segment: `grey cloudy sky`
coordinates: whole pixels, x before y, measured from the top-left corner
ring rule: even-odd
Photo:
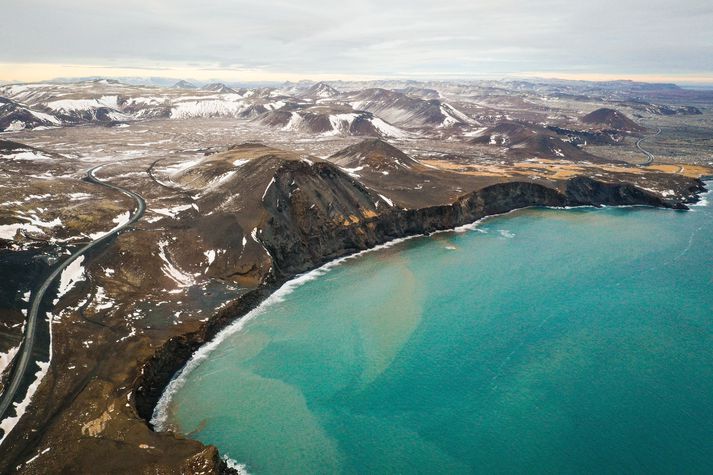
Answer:
[[[450,1],[394,0],[341,2],[264,0],[257,2],[222,0],[3,0],[0,57],[3,75],[22,74],[22,63],[91,65],[118,68],[180,68],[234,71],[249,70],[254,74],[300,76],[457,77],[537,73],[563,76],[569,74],[657,75],[713,77],[713,0],[606,0],[592,1],[570,0],[502,0]]]

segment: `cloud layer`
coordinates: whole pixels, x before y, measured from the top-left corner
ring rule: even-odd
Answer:
[[[248,69],[268,72],[312,75],[326,74],[384,76],[451,77],[538,72],[637,74],[713,74],[713,3],[708,0],[685,0],[681,2],[654,0],[540,0],[481,0],[440,2],[417,0],[393,0],[346,2],[264,0],[260,2],[217,0],[100,0],[89,2],[82,0],[13,0],[3,7],[4,26],[0,29],[0,63],[18,62],[92,64],[112,66],[149,67],[155,64],[179,64],[189,68]]]

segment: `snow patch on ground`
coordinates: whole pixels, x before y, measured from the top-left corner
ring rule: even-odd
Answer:
[[[13,240],[18,231],[22,230],[26,232],[41,233],[43,232],[42,229],[27,223],[13,223],[15,224],[0,225],[0,239]]]
[[[169,244],[167,240],[160,240],[158,244],[159,246],[159,256],[164,263],[162,267],[163,273],[172,280],[180,287],[187,287],[195,284],[194,276],[179,269],[172,263],[168,257],[166,250]]]
[[[95,302],[96,302],[94,306],[95,310],[105,310],[114,306],[115,302],[111,299],[107,297],[105,290],[103,287],[98,286],[96,290],[95,298]]]
[[[6,132],[13,132],[20,131],[25,129],[26,125],[24,122],[16,120],[15,120],[9,124],[4,130]]]
[[[63,112],[85,111],[103,107],[115,109],[117,108],[118,96],[102,96],[101,98],[95,99],[66,99],[54,101],[47,103],[46,106],[51,109],[56,111]]]
[[[49,122],[55,125],[60,125],[62,124],[61,120],[56,117],[52,115],[28,109],[28,110],[32,115],[41,120]],[[36,131],[39,128],[35,128]]]
[[[40,152],[36,151],[22,151],[5,157],[14,160],[34,161],[35,160],[50,160],[51,157]]]
[[[39,452],[34,456],[26,461],[24,464],[25,465],[29,465],[42,455],[48,453],[51,449],[51,447],[48,447],[43,450]]]
[[[210,250],[203,252],[206,257],[207,261],[207,265],[205,269],[204,273],[208,271],[208,269],[213,262],[214,262],[216,255],[216,251],[214,250]]]
[[[58,290],[57,298],[60,298],[68,292],[77,282],[85,280],[83,264],[85,256],[81,255],[69,264],[62,272],[60,278],[60,282]]]
[[[374,126],[382,135],[394,138],[405,138],[410,135],[406,132],[386,122],[380,118],[375,117],[370,121]]]
[[[265,189],[262,196],[261,201],[264,201],[267,193],[270,188],[275,182],[275,178],[273,177]],[[254,233],[254,230],[253,231]]]
[[[50,366],[50,362],[38,362],[39,369],[35,374],[33,383],[28,388],[25,398],[19,403],[13,403],[13,407],[15,408],[16,415],[11,417],[7,417],[0,422],[0,429],[2,429],[3,433],[0,443],[2,442],[17,424],[26,411],[31,401],[32,397],[38,388],[40,383],[46,374]],[[50,346],[50,354],[51,352],[51,344]]]
[[[157,214],[175,219],[176,219],[178,214],[183,211],[187,210],[193,207],[192,203],[185,205],[181,205],[170,208],[152,208],[151,211]]]
[[[167,174],[173,175],[188,169],[196,165],[197,165],[203,161],[203,157],[195,159],[185,161],[163,168],[162,171]]]
[[[394,206],[392,200],[391,200],[385,196],[381,194],[379,194],[380,198],[390,206],[392,207]]]
[[[171,119],[183,119],[199,117],[233,117],[238,116],[241,112],[245,110],[247,106],[242,102],[219,100],[201,100],[203,101],[182,102],[175,104],[171,112]]]
[[[455,108],[451,105],[447,103],[442,103],[440,107],[441,114],[445,116],[445,117],[442,123],[442,127],[449,127],[460,123],[465,124],[471,125],[476,124],[474,120],[465,114]]]
[[[72,193],[68,194],[70,201],[79,201],[88,199],[92,197],[93,196],[87,193],[80,192],[78,193]]]
[[[300,125],[303,121],[302,117],[299,113],[295,112],[291,112],[291,116],[289,122],[281,130],[286,131],[299,130]]]
[[[117,227],[121,226],[127,223],[130,219],[130,213],[129,211],[125,211],[125,212],[121,214],[112,220],[112,222],[117,224]]]
[[[342,168],[342,170],[348,174],[353,177],[359,178],[361,176],[357,173],[362,170],[367,166],[364,165],[352,168]]]
[[[18,346],[11,348],[5,353],[0,353],[0,376],[3,373],[13,359],[20,347],[20,344]]]

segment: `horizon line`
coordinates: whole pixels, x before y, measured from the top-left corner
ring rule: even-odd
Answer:
[[[322,72],[300,73],[277,72],[252,69],[222,68],[218,66],[204,67],[178,66],[173,65],[144,67],[130,66],[117,67],[93,64],[47,63],[0,63],[0,81],[7,83],[32,83],[65,79],[80,79],[90,77],[104,78],[108,79],[126,77],[146,78],[157,77],[166,79],[202,81],[251,82],[346,81],[403,80],[425,81],[434,80],[479,80],[534,79],[601,82],[614,81],[629,81],[651,83],[673,83],[679,85],[713,85],[713,74],[697,73],[664,74],[660,73],[598,73],[555,71],[533,71],[490,73],[420,72],[416,73],[350,74],[328,73]]]

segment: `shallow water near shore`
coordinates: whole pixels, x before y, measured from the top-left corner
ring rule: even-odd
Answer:
[[[529,209],[486,220],[475,230],[414,239],[346,261],[267,304],[238,331],[226,337],[176,385],[166,412],[166,423],[245,464],[250,473],[589,473],[593,472],[710,473],[713,468],[713,207],[708,204],[683,212],[645,208],[549,210]]]

